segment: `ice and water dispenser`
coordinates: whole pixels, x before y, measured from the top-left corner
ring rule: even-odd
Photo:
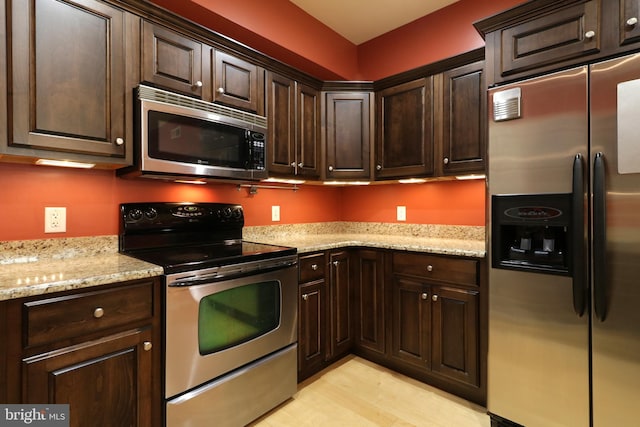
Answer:
[[[570,255],[571,237],[571,194],[542,194],[538,195],[492,195],[492,268],[500,268],[522,270],[544,273],[566,275],[571,275]]]

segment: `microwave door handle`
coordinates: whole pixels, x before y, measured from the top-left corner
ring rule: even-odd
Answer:
[[[585,256],[585,241],[584,237],[585,227],[585,192],[584,169],[583,159],[581,154],[577,154],[574,159],[573,166],[572,195],[572,242],[573,296],[573,305],[575,313],[580,317],[584,314],[586,303],[587,278]]]

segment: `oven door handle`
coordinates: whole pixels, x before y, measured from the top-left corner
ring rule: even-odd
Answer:
[[[235,278],[246,276],[251,274],[264,273],[286,268],[297,265],[296,259],[289,261],[284,261],[268,263],[254,263],[227,268],[223,268],[209,273],[201,273],[183,277],[168,283],[168,287],[183,287],[200,285]]]

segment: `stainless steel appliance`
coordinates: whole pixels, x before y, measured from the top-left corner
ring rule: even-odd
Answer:
[[[215,179],[257,180],[267,178],[266,159],[267,118],[262,116],[147,86],[141,84],[137,89],[135,117],[136,128],[135,165],[118,170],[119,176],[178,180]]]
[[[297,389],[297,249],[242,241],[244,217],[242,206],[214,203],[131,203],[121,205],[120,252],[163,266],[165,274],[165,315],[164,322],[166,426],[242,426],[291,397]]]
[[[491,256],[488,377],[488,407],[494,426],[520,424],[528,426],[636,426],[640,417],[640,220],[640,143],[638,139],[640,118],[640,56],[634,55],[539,77],[490,90],[489,155],[490,252]]]

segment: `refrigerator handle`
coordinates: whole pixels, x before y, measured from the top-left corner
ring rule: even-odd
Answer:
[[[572,259],[573,279],[573,305],[575,313],[580,317],[584,314],[586,303],[586,285],[587,281],[585,264],[584,219],[585,201],[584,203],[585,192],[584,169],[582,154],[576,154],[573,164],[572,199],[572,251],[573,255]]]
[[[607,314],[606,309],[606,262],[605,258],[606,232],[606,197],[605,174],[605,163],[603,153],[599,152],[595,155],[593,169],[594,173],[593,182],[593,269],[594,309],[596,317],[601,321],[605,320]]]

